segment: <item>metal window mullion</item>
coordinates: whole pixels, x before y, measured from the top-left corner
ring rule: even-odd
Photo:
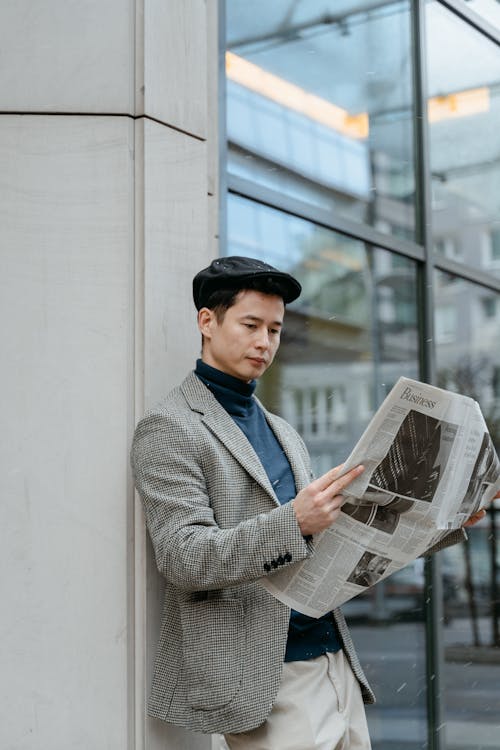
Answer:
[[[228,191],[227,178],[228,157],[227,128],[226,117],[227,113],[226,92],[226,69],[225,65],[226,49],[226,0],[218,0],[218,84],[217,88],[218,96],[218,146],[219,150],[218,173],[218,235],[219,239],[218,246],[219,250],[218,256],[226,256],[228,243],[227,210]]]
[[[421,356],[421,376],[424,381],[434,384],[436,375],[433,316],[434,306],[433,292],[434,276],[434,257],[432,227],[430,150],[430,142],[427,109],[428,90],[426,56],[425,0],[415,0],[412,4],[413,14],[414,89],[415,97],[415,146],[417,194],[416,198],[417,242],[424,247],[424,261],[419,270],[419,297]],[[435,556],[425,562],[425,619],[428,746],[430,750],[445,750],[446,742],[444,731],[445,708],[443,695],[444,671],[442,582],[439,557]]]
[[[359,223],[339,216],[332,211],[317,207],[267,187],[263,186],[256,182],[229,173],[227,178],[228,182],[227,187],[230,192],[269,207],[273,208],[350,237],[376,247],[387,249],[415,260],[424,260],[423,248],[409,240],[380,232],[368,225]]]
[[[485,18],[472,9],[468,7],[464,0],[439,0],[437,1],[478,31],[488,37],[493,43],[500,44],[500,30]]]
[[[492,291],[500,292],[500,276],[494,276],[487,270],[480,270],[451,259],[436,255],[434,259],[434,268],[467,281],[484,287]]]

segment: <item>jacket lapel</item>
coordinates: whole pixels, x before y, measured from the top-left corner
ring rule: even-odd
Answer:
[[[191,409],[202,414],[202,420],[246,471],[266,492],[270,497],[275,505],[279,504],[268,477],[256,453],[244,434],[224,408],[219,403],[210,391],[198,378],[193,372],[189,374],[182,384],[181,389]]]

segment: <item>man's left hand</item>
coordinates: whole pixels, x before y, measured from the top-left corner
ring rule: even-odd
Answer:
[[[483,508],[477,512],[472,515],[463,525],[465,527],[470,527],[474,525],[483,518],[485,517],[486,513],[486,509]],[[493,500],[500,498],[500,491],[494,496]]]

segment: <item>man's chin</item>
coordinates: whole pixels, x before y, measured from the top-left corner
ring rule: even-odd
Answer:
[[[259,377],[264,374],[267,369],[269,365],[266,361],[261,363],[249,360],[249,366],[248,370],[249,374],[248,379],[254,379]]]

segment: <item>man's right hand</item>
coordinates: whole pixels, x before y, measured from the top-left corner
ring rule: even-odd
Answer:
[[[364,467],[360,465],[352,469],[339,478],[342,465],[334,468],[312,482],[298,493],[292,503],[299,527],[303,537],[320,532],[332,525],[338,518],[344,499],[342,492],[348,485],[364,471]]]

